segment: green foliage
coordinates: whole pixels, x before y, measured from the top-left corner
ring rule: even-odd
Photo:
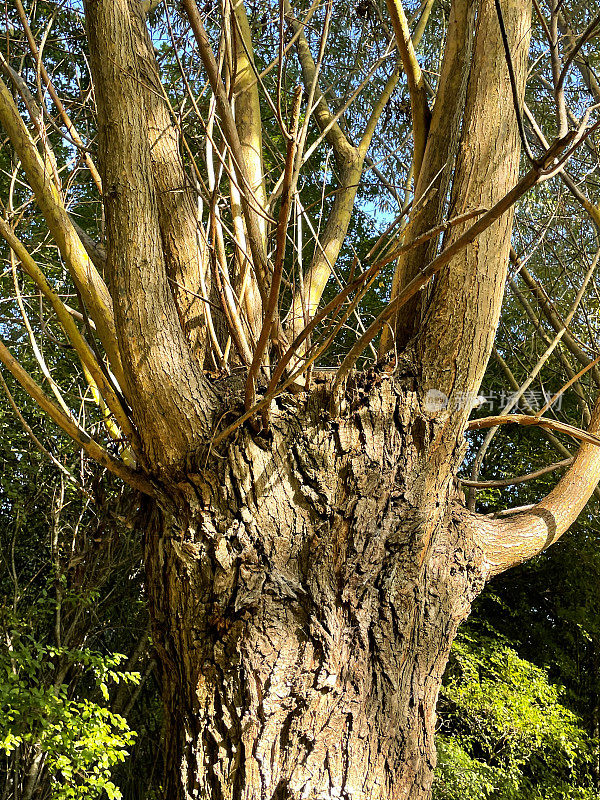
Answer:
[[[52,451],[74,469],[96,502],[92,504],[57,473],[55,467],[35,450],[4,403],[0,398],[0,456],[0,739],[0,795],[9,798],[22,798],[30,775],[34,775],[35,800],[79,800],[122,796],[128,800],[150,797],[152,765],[158,763],[156,778],[161,774],[158,752],[160,717],[154,678],[149,666],[150,644],[140,651],[135,668],[141,671],[144,686],[136,686],[137,675],[123,669],[124,652],[128,659],[143,639],[148,620],[140,587],[140,542],[137,530],[123,524],[136,510],[124,492],[98,473],[89,462],[67,461],[61,449],[63,443],[30,406],[23,407],[31,425]],[[139,774],[148,776],[140,786]]]
[[[592,743],[577,716],[562,704],[564,689],[549,682],[546,671],[520,657],[501,635],[478,635],[468,630],[461,634],[455,643],[439,705],[441,731],[438,740],[438,761],[434,800],[546,800],[591,800],[598,795],[589,785],[586,777],[592,757]]]
[[[111,777],[114,766],[124,761],[136,736],[122,716],[112,713],[106,705],[109,699],[108,684],[123,681],[134,683],[140,681],[137,673],[118,671],[118,666],[126,656],[115,654],[106,656],[88,649],[73,650],[42,645],[32,636],[15,627],[5,631],[10,646],[0,652],[0,749],[7,755],[18,748],[22,750],[31,749],[43,755],[46,769],[50,778],[52,800],[86,800],[99,797],[104,793],[111,799],[123,797]],[[101,694],[103,703],[89,698],[71,699],[68,684],[60,679],[73,670],[82,672],[91,679],[88,695]],[[53,684],[46,681],[50,664],[57,675]]]

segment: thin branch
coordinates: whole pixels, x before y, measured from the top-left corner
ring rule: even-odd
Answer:
[[[0,234],[15,253],[27,275],[32,279],[43,295],[50,303],[70,342],[73,346],[85,368],[89,371],[90,375],[114,416],[120,428],[132,444],[137,454],[141,453],[141,447],[138,436],[113,389],[69,312],[58,295],[50,285],[43,273],[20,241],[4,220],[0,217]]]
[[[414,152],[413,158],[415,182],[417,181],[423,161],[431,117],[428,104],[427,91],[420,66],[416,55],[407,20],[401,0],[386,0],[388,11],[392,20],[396,41],[409,88],[412,116]]]
[[[588,432],[571,425],[556,420],[534,416],[518,414],[509,414],[482,418],[469,421],[467,426],[467,430],[477,430],[507,424],[519,424],[525,426],[539,426],[547,429],[553,431],[566,434],[580,441],[600,446],[600,438]]]
[[[554,351],[558,346],[577,310],[596,268],[600,254],[600,249],[596,254],[591,265],[586,274],[580,288],[560,330],[556,334],[553,340],[549,343],[544,352],[519,388],[509,399],[500,416],[505,416],[516,406],[525,392],[533,382]],[[492,427],[488,433],[479,449],[474,462],[472,477],[476,479],[486,454],[497,431],[498,427]],[[469,504],[474,504],[475,495],[472,491]],[[541,416],[543,412],[541,412],[535,416]],[[547,410],[548,406],[543,410]]]
[[[587,372],[590,370],[600,362],[600,356],[599,356],[584,367],[567,382],[563,385],[559,391],[553,395],[539,412],[537,412],[537,415],[542,416],[554,403],[566,391]]]
[[[0,370],[0,383],[14,412],[26,433],[30,438],[38,451],[52,462],[67,478],[71,482],[84,494],[91,499],[93,498],[89,493],[64,465],[43,445],[29,425],[18,407]]]
[[[466,479],[458,478],[460,484],[467,487],[478,489],[499,488],[503,488],[524,483],[538,478],[549,473],[570,465],[574,462],[574,457],[567,458],[530,473],[520,476],[504,479],[484,481]]]
[[[508,69],[514,108],[517,120],[518,130],[524,152],[531,163],[535,163],[535,157],[530,147],[524,127],[518,88],[509,43],[502,12],[500,0],[495,0],[495,5]]]
[[[530,291],[537,302],[542,313],[553,328],[557,332],[564,327],[564,321],[551,303],[544,290],[526,268],[520,266],[518,273]],[[579,362],[584,366],[589,365],[591,360],[576,340],[574,336],[567,330],[563,337],[563,342],[565,346]],[[600,386],[600,371],[594,367],[592,374],[597,385]],[[518,257],[512,249],[511,256],[511,261],[518,266],[520,265]]]
[[[253,405],[255,398],[255,383],[271,334],[275,317],[278,307],[280,286],[282,277],[285,252],[287,227],[289,219],[294,188],[293,183],[296,153],[298,145],[297,137],[302,91],[299,86],[295,93],[292,114],[292,122],[287,145],[286,165],[277,231],[275,261],[269,296],[264,316],[263,324],[246,382],[245,397],[245,405],[246,411]]]
[[[588,27],[581,36],[576,44],[570,51],[564,64],[557,83],[558,90],[562,90],[569,69],[581,48],[592,36],[595,30],[600,24],[600,14],[598,14],[592,21]]]
[[[102,185],[100,176],[88,151],[80,137],[55,89],[44,65],[41,59],[41,55],[38,49],[22,5],[21,0],[14,0],[16,9],[24,31],[32,54],[39,66],[41,76],[71,138],[82,153],[84,160],[99,191],[102,195]]]
[[[64,414],[60,408],[46,396],[41,388],[22,367],[0,340],[0,360],[27,393],[52,420],[92,458],[107,469],[133,487],[151,496],[156,496],[156,490],[144,475],[126,467],[121,461],[114,458],[86,432]]]
[[[557,0],[551,0],[550,5],[550,49],[551,68],[554,87],[554,92],[559,135],[561,136],[565,135],[568,128],[568,121],[567,117],[564,93],[564,88],[560,83],[561,66],[558,42],[558,5]]]
[[[0,121],[19,158],[49,229],[96,325],[100,339],[109,358],[113,371],[122,386],[124,381],[118,346],[111,298],[105,283],[90,259],[74,229],[57,189],[49,178],[45,165],[19,113],[13,98],[5,83],[0,78]]]
[[[376,262],[379,267],[383,267],[400,256],[402,254],[424,243],[448,230],[453,226],[462,223],[482,214],[487,213],[488,209],[482,208],[456,216],[442,223],[406,244],[401,246],[388,255]],[[405,231],[409,229],[405,228]]]
[[[319,69],[313,58],[301,25],[294,15],[289,0],[283,0],[286,19],[295,34],[298,34],[296,47],[310,106],[312,109],[312,97],[316,99],[316,106],[313,112],[321,132],[328,128],[327,141],[333,148],[337,159],[343,159],[354,153],[354,148],[340,128],[333,115],[322,92],[318,86],[318,77]],[[321,42],[321,50],[323,45],[323,36]]]
[[[200,13],[194,0],[181,0],[194,34],[201,58],[208,75],[212,90],[215,96],[224,132],[233,157],[239,183],[246,186],[250,192],[251,183],[246,173],[241,145],[230,105],[209,40],[202,21]],[[263,301],[266,300],[266,287],[268,271],[266,255],[262,236],[256,215],[251,208],[245,192],[241,192],[241,201],[248,232],[249,242],[259,280],[259,287]]]

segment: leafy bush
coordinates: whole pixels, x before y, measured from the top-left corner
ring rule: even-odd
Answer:
[[[19,748],[31,758],[32,751],[40,756],[51,779],[51,800],[91,800],[105,793],[110,800],[121,798],[121,793],[111,779],[112,768],[126,758],[129,746],[133,744],[135,736],[122,716],[112,713],[107,706],[89,699],[89,695],[100,694],[105,702],[109,701],[108,684],[122,681],[137,682],[140,677],[135,673],[118,671],[117,667],[125,657],[117,654],[104,655],[85,649],[71,651],[41,644],[21,630],[12,629],[7,638],[10,645],[0,652],[0,750],[6,755]],[[75,670],[89,675],[89,690],[83,699],[72,699],[64,677]]]
[[[598,795],[587,782],[587,774],[592,754],[592,744],[578,717],[561,703],[561,688],[550,683],[544,670],[523,659],[500,637],[477,636],[466,631],[456,641],[445,682],[440,695],[439,711],[441,724],[438,739],[438,764],[434,794],[435,800],[554,800],[591,800]]]

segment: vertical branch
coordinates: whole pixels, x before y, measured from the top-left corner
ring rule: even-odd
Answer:
[[[255,381],[269,341],[278,308],[279,294],[282,276],[288,225],[294,188],[293,181],[297,147],[297,138],[302,92],[298,86],[295,93],[292,111],[292,121],[288,141],[281,203],[277,229],[276,249],[273,276],[262,328],[247,379],[245,391],[245,409],[247,410],[255,403]]]
[[[473,44],[473,33],[476,4],[473,0],[453,0],[439,81],[433,108],[421,170],[415,184],[413,205],[408,225],[407,238],[417,238],[440,223],[444,216],[453,166],[459,144]],[[400,310],[382,332],[379,348],[380,356],[384,355],[393,344],[400,349],[413,337],[419,327],[423,304],[423,295],[418,295]],[[432,241],[398,258],[392,283],[391,298],[395,297],[436,254],[437,241]]]
[[[255,78],[251,32],[243,0],[228,0],[228,5],[231,9],[232,21],[233,56],[232,93],[234,100],[234,116],[250,188],[257,204],[263,211],[266,207],[266,195],[263,165],[262,142],[262,124],[258,84]],[[266,247],[266,227],[264,217],[259,217],[258,222]]]
[[[427,93],[421,69],[416,55],[407,20],[401,0],[386,0],[388,11],[392,20],[396,40],[404,71],[407,77],[411,105],[413,134],[413,163],[415,182],[418,179],[424,156],[431,116],[427,100]]]
[[[265,247],[261,230],[260,215],[256,213],[256,201],[251,190],[251,184],[244,158],[236,124],[225,88],[223,84],[215,58],[198,9],[195,0],[181,0],[197,43],[201,59],[206,70],[215,99],[224,134],[231,152],[241,193],[241,202],[247,229],[247,233],[256,271],[259,281],[259,287],[263,301],[266,301],[266,288],[269,274]]]
[[[491,350],[501,306],[510,247],[513,211],[511,206],[500,218],[454,258],[438,278],[418,341],[418,348],[423,370],[423,388],[441,391],[449,398],[449,413],[443,442],[456,442],[455,428],[462,429],[470,412],[469,404],[459,399],[478,391]],[[461,146],[459,151],[451,200],[452,211],[459,215],[475,207],[491,207],[515,182],[519,171],[520,142],[511,93],[506,91],[507,71],[493,0],[483,0],[478,17],[473,60],[468,85]],[[519,97],[523,96],[528,60],[531,2],[512,3],[504,16],[512,50]],[[440,469],[439,459],[448,459],[441,442],[439,449],[432,455],[431,469]],[[461,234],[461,225],[452,229],[445,242],[446,251]],[[559,145],[565,147],[569,142],[560,140]]]
[[[554,91],[559,137],[565,136],[568,130],[568,121],[564,93],[564,86],[561,80],[561,62],[559,48],[559,38],[558,23],[560,0],[551,0],[550,5],[550,23],[549,27],[550,39],[549,43],[550,47],[551,67]]]
[[[207,344],[206,311],[204,302],[197,297],[202,285],[210,290],[209,257],[203,239],[197,236],[197,211],[195,186],[184,167],[181,152],[182,135],[175,124],[173,114],[161,81],[153,46],[137,0],[129,3],[132,30],[138,61],[140,77],[139,87],[144,97],[152,166],[158,210],[158,218],[166,267],[182,328],[195,356],[202,364]]]
[[[135,23],[127,0],[85,0],[85,11],[99,121],[99,136],[108,246],[107,259],[115,302],[117,330],[126,374],[125,391],[149,460],[158,469],[178,463],[206,431],[215,401],[209,386],[191,352],[182,330],[167,277],[147,124],[148,110],[144,94],[139,87],[142,79],[135,41]]]
[[[354,147],[346,137],[328,106],[318,84],[318,73],[324,52],[327,17],[320,45],[319,57],[316,64],[300,24],[293,15],[289,0],[283,0],[286,18],[297,38],[297,50],[305,86],[308,93],[308,108],[313,108],[312,98],[315,97],[314,117],[326,140],[332,148],[338,169],[338,189],[322,236],[317,244],[312,261],[299,289],[294,293],[288,317],[287,328],[290,338],[295,339],[308,320],[314,315],[345,240],[363,170],[365,158],[380,117],[396,86],[399,76],[398,69],[393,72],[377,100],[363,133],[358,147]],[[306,118],[301,134],[297,158],[299,164],[308,129],[309,118]]]

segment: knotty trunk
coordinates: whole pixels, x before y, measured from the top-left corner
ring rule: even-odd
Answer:
[[[222,800],[349,798],[364,800],[429,797],[435,759],[434,740],[435,706],[441,678],[456,629],[482,585],[481,553],[452,518],[452,493],[448,488],[418,485],[435,424],[418,411],[415,394],[387,379],[371,379],[369,387],[358,387],[346,415],[334,423],[327,417],[325,391],[315,393],[307,407],[283,406],[271,418],[272,439],[265,440],[245,430],[226,448],[202,456],[192,484],[179,484],[172,509],[147,508],[147,569],[156,643],[162,663],[166,726],[166,797]],[[437,499],[423,503],[426,493]]]

